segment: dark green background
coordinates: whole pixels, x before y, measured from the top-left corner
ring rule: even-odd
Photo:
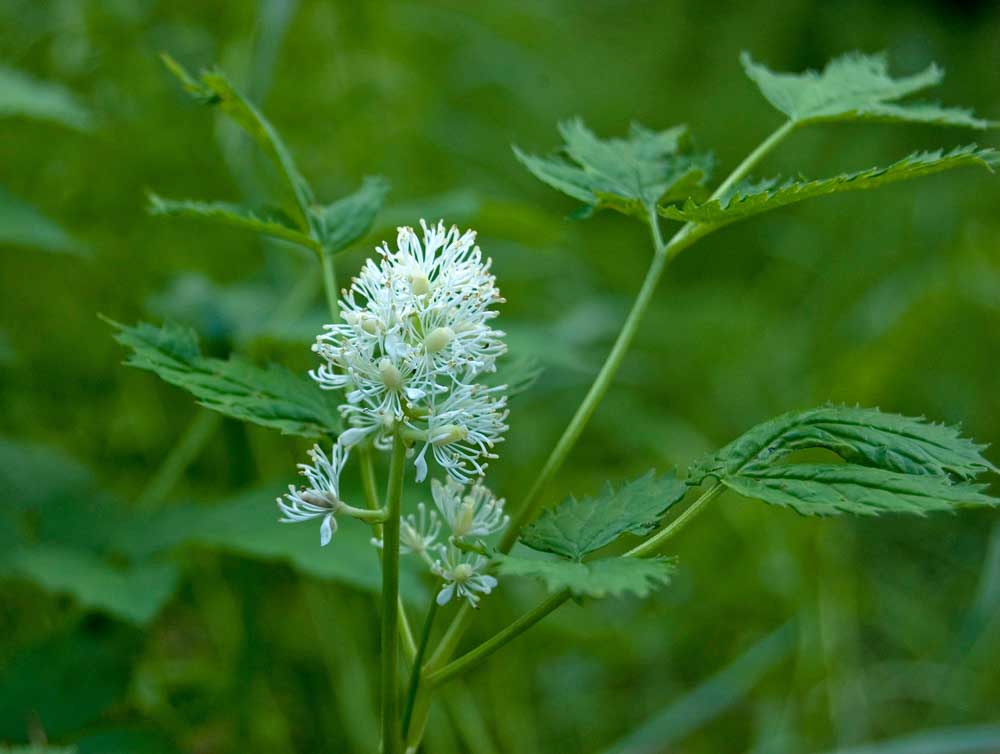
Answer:
[[[847,50],[889,50],[895,71],[911,72],[936,59],[949,72],[939,98],[1000,119],[1000,9],[994,3],[736,2],[166,2],[1,0],[0,62],[70,88],[91,109],[96,125],[87,132],[20,118],[0,119],[0,184],[59,222],[91,251],[87,259],[10,245],[0,249],[2,473],[10,490],[0,522],[3,548],[58,542],[123,568],[122,546],[109,546],[108,522],[127,516],[132,568],[177,568],[177,589],[154,618],[139,625],[9,574],[0,580],[0,742],[76,742],[86,752],[374,752],[376,615],[370,594],[328,576],[330,561],[367,554],[317,546],[318,533],[274,525],[273,491],[290,482],[307,443],[262,429],[223,422],[163,502],[138,507],[135,500],[199,411],[188,396],[145,373],[127,369],[100,313],[125,322],[173,317],[198,327],[213,354],[238,350],[305,370],[312,362],[307,340],[322,320],[321,296],[289,337],[255,337],[255,327],[313,261],[234,230],[146,216],[144,190],[180,197],[256,202],[273,195],[274,177],[246,141],[183,95],[156,58],[165,49],[190,68],[219,63],[268,112],[324,201],[353,190],[365,174],[383,174],[394,186],[377,229],[337,262],[342,278],[397,224],[439,217],[478,229],[506,299],[502,320],[514,351],[537,354],[547,368],[540,382],[512,405],[511,430],[490,482],[514,507],[598,367],[642,277],[650,252],[642,225],[607,212],[583,223],[566,220],[573,204],[536,181],[512,159],[511,142],[540,153],[556,146],[555,122],[578,113],[600,134],[623,134],[632,119],[657,129],[685,122],[726,172],[781,121],[739,69],[740,50],[782,71],[814,67]],[[990,511],[914,520],[814,520],[725,496],[675,542],[681,565],[675,583],[643,603],[629,598],[564,608],[454,690],[431,723],[430,752],[821,752],[953,726],[955,737],[932,751],[948,754],[984,735],[1000,739],[1000,718],[1000,523]],[[1000,442],[1000,181],[984,172],[960,171],[872,192],[825,199],[719,232],[685,253],[670,270],[612,390],[545,498],[552,502],[655,467],[679,467],[774,413],[837,400],[960,423],[980,441]],[[925,127],[841,124],[797,132],[758,172],[818,176],[892,161],[914,150],[997,138]],[[541,598],[534,584],[506,582],[484,603],[473,635],[484,637]],[[225,525],[207,511],[242,492],[240,514]],[[94,482],[49,456],[46,445],[94,470]],[[614,743],[649,720],[648,736],[621,750]],[[164,531],[174,507],[195,512],[178,531]]]

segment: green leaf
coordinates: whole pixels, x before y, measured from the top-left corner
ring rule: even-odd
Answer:
[[[574,596],[600,598],[633,594],[639,597],[646,597],[652,589],[668,583],[675,568],[672,561],[663,557],[644,559],[616,557],[583,562],[560,559],[529,559],[506,555],[497,555],[501,575],[530,577],[543,582],[549,591],[555,593],[569,589]]]
[[[94,124],[90,113],[69,90],[59,84],[38,80],[24,73],[4,66],[0,66],[0,117],[19,116],[37,120],[49,121],[78,130],[89,130]]]
[[[872,189],[897,181],[906,180],[965,166],[981,166],[993,171],[1000,163],[1000,153],[993,149],[979,149],[973,144],[948,151],[916,152],[887,167],[877,167],[818,180],[790,180],[779,185],[775,180],[737,185],[729,195],[701,204],[689,199],[680,207],[673,206],[660,208],[660,214],[672,219],[699,223],[718,227],[762,213],[813,198],[844,192]]]
[[[196,79],[167,54],[162,56],[166,66],[180,81],[187,92],[198,102],[217,107],[236,122],[258,145],[276,166],[288,182],[300,213],[302,224],[300,229],[304,231],[308,229],[309,210],[314,201],[312,190],[297,168],[289,151],[274,128],[257,108],[237,90],[221,70],[205,71]]]
[[[794,451],[817,448],[833,451],[849,462],[908,474],[942,476],[951,475],[963,480],[970,480],[985,471],[998,471],[981,453],[986,447],[961,436],[957,428],[869,408],[838,406],[826,406],[799,412],[790,412],[756,426],[708,458],[692,466],[688,483],[699,483],[708,475],[719,477],[749,469],[765,467],[783,459]]]
[[[352,194],[326,206],[312,208],[311,212],[319,239],[324,250],[328,253],[333,254],[346,249],[354,242],[366,234],[371,227],[389,189],[389,184],[385,179],[377,176],[370,176],[365,178],[359,190]]]
[[[651,471],[642,477],[628,482],[616,488],[609,484],[599,496],[577,502],[573,497],[554,508],[546,510],[522,535],[522,543],[536,550],[553,553],[569,559],[576,560],[609,544],[625,533],[642,535],[652,531],[669,508],[682,499],[686,491],[686,484],[671,474],[657,476]]]
[[[89,253],[87,247],[74,239],[60,226],[31,205],[10,194],[0,187],[0,245],[8,245],[40,249],[45,251],[85,256]]]
[[[593,209],[609,208],[644,219],[656,203],[680,200],[697,193],[710,173],[712,162],[710,155],[691,153],[686,127],[680,126],[659,132],[651,131],[637,124],[632,124],[628,139],[599,139],[577,118],[560,124],[559,129],[565,143],[562,151],[565,156],[539,157],[526,154],[515,146],[514,151],[519,161],[539,179],[556,189],[584,203],[588,212]]]
[[[853,52],[830,61],[822,72],[808,71],[800,74],[776,73],[756,62],[744,51],[741,61],[747,74],[757,85],[767,100],[797,124],[859,120],[924,123],[985,129],[995,124],[975,117],[969,109],[946,108],[934,103],[921,102],[900,104],[895,101],[924,89],[939,84],[943,78],[943,71],[933,63],[923,71],[907,77],[891,78],[885,54],[869,55]]]
[[[115,568],[94,555],[81,550],[46,544],[35,544],[5,553],[0,560],[0,574],[28,579],[49,591],[69,594],[85,607],[101,610],[139,625],[144,625],[154,618],[176,590],[178,579],[177,567],[165,562],[135,564],[127,568]]]
[[[233,226],[301,245],[314,250],[318,250],[318,245],[311,237],[301,232],[291,220],[280,211],[266,212],[255,212],[235,204],[223,202],[206,202],[191,200],[172,200],[150,193],[148,211],[153,216],[187,217]]]
[[[999,501],[982,493],[983,486],[970,483],[978,474],[998,469],[981,455],[984,447],[962,437],[955,428],[870,409],[828,406],[802,412],[792,412],[756,426],[715,454],[691,467],[688,484],[699,484],[710,475],[741,494],[791,508],[807,515],[831,515],[844,512],[871,515],[887,512],[922,513],[939,510],[951,510],[960,505],[996,505]],[[819,448],[834,452],[847,462],[843,465],[789,463],[792,452]]]
[[[906,474],[858,465],[795,464],[743,470],[722,480],[726,486],[744,496],[792,509],[803,515],[829,516],[844,513],[873,516],[885,513],[904,513],[922,515],[930,512],[951,511],[960,506],[997,505],[1000,501],[982,493],[983,485],[955,483],[946,478],[924,475]]]
[[[115,340],[132,350],[125,364],[154,372],[168,382],[192,393],[201,405],[237,419],[279,429],[284,433],[312,437],[328,435],[339,431],[340,421],[336,400],[307,377],[297,375],[276,364],[263,369],[235,356],[225,360],[205,357],[201,354],[195,334],[188,329],[169,323],[160,328],[144,323],[130,327],[108,320],[118,330]]]

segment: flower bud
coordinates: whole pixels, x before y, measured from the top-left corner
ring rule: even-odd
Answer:
[[[441,427],[434,435],[432,441],[436,446],[445,445],[463,440],[467,437],[468,431],[464,427],[454,424],[448,424]]]
[[[411,288],[414,295],[421,296],[430,292],[430,282],[426,275],[420,272],[415,272],[410,275]]]
[[[438,327],[430,332],[424,339],[424,344],[425,348],[428,353],[435,353],[440,351],[448,345],[454,337],[455,333],[450,327]]]
[[[379,374],[383,383],[388,388],[394,390],[399,388],[402,383],[402,375],[397,367],[387,358],[382,358],[378,364]]]

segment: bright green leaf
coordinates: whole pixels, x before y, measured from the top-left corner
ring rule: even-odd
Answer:
[[[546,510],[535,522],[525,529],[521,539],[522,543],[536,550],[553,553],[569,559],[576,560],[607,545],[625,533],[641,535],[651,532],[669,508],[682,499],[686,491],[686,484],[671,474],[657,476],[651,471],[642,477],[628,482],[616,488],[609,484],[600,495],[577,502],[573,497],[554,508]]]
[[[318,251],[317,243],[306,234],[301,232],[287,216],[280,212],[255,212],[235,204],[223,202],[206,202],[190,200],[171,200],[150,192],[148,209],[149,213],[155,216],[188,217],[229,225],[294,243]]]
[[[779,185],[775,180],[737,185],[732,193],[727,196],[701,204],[689,199],[680,207],[672,206],[659,209],[661,214],[671,219],[694,222],[718,227],[762,213],[813,198],[844,192],[872,189],[897,181],[906,180],[965,166],[981,166],[993,171],[1000,163],[1000,153],[993,149],[979,149],[973,144],[946,152],[940,151],[914,153],[885,168],[877,167],[818,180],[790,180]]]
[[[18,116],[39,120],[51,121],[77,130],[89,130],[93,124],[91,113],[64,87],[55,83],[38,80],[24,73],[4,66],[0,66],[0,117]]]
[[[633,594],[639,597],[646,597],[651,590],[668,583],[675,568],[673,562],[666,558],[660,557],[648,559],[624,558],[616,557],[583,562],[560,559],[529,559],[499,554],[498,559],[501,574],[507,576],[521,576],[533,578],[543,582],[549,591],[555,593],[569,589],[574,596],[600,598]]]
[[[559,129],[565,143],[562,151],[565,156],[541,157],[529,155],[514,146],[516,156],[536,177],[556,189],[582,202],[589,209],[610,208],[645,219],[649,210],[659,203],[684,199],[698,192],[711,170],[712,161],[709,155],[691,153],[685,127],[680,126],[657,133],[633,123],[628,139],[599,139],[577,118],[560,124]]]
[[[214,70],[201,73],[198,79],[194,78],[179,64],[167,55],[163,55],[163,60],[170,71],[180,80],[186,91],[195,99],[203,104],[217,107],[243,128],[273,162],[286,179],[294,196],[303,223],[302,230],[307,230],[309,209],[314,202],[312,190],[297,168],[291,155],[276,130],[257,108],[237,90],[222,71]]]
[[[205,357],[201,354],[195,333],[185,328],[169,323],[160,328],[143,323],[131,328],[111,321],[117,329],[116,340],[131,350],[126,364],[155,372],[166,381],[192,393],[202,405],[234,418],[278,429],[284,433],[312,437],[328,435],[337,431],[340,425],[337,402],[331,394],[322,390],[311,380],[277,365],[261,368],[237,357],[226,360]]]
[[[147,623],[154,618],[176,589],[178,578],[176,567],[169,563],[138,563],[126,568],[113,567],[97,557],[85,551],[52,545],[36,544],[5,553],[0,559],[0,574],[19,577],[32,581],[48,591],[69,594],[85,607],[106,611],[111,614],[140,625]]]
[[[934,103],[896,103],[899,99],[940,83],[944,72],[934,64],[919,73],[901,78],[890,77],[885,54],[867,55],[855,52],[831,60],[822,72],[808,71],[800,74],[776,73],[753,61],[747,53],[742,54],[741,61],[747,74],[757,85],[767,100],[797,124],[828,121],[867,120],[898,122],[913,122],[984,129],[994,124],[975,117],[970,110],[943,107]]]
[[[31,205],[8,193],[0,186],[0,245],[8,245],[40,249],[45,251],[81,255],[87,255],[88,251],[84,245],[74,239],[60,226]]]
[[[348,196],[326,206],[312,208],[311,212],[319,239],[324,250],[328,253],[334,254],[345,249],[369,231],[383,203],[390,186],[385,179],[375,176],[365,178],[359,190]]]

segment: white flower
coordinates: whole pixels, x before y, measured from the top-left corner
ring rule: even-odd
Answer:
[[[465,598],[473,608],[478,607],[479,594],[488,595],[497,585],[497,579],[487,574],[481,573],[488,563],[488,559],[476,553],[466,553],[452,545],[440,549],[441,559],[436,562],[432,568],[433,572],[444,580],[445,584],[435,599],[439,605],[447,604],[457,593],[458,599]]]
[[[444,520],[451,530],[452,536],[457,538],[469,536],[484,537],[504,529],[510,518],[504,514],[504,499],[498,499],[484,486],[479,482],[473,484],[466,495],[464,485],[450,478],[443,484],[434,479],[431,484],[433,499]]]
[[[328,459],[318,444],[308,451],[313,465],[299,464],[300,471],[308,480],[309,486],[297,488],[293,485],[288,486],[290,491],[276,501],[283,515],[280,521],[284,523],[291,523],[323,518],[320,530],[322,547],[330,542],[337,527],[335,515],[343,506],[339,493],[339,477],[347,458],[348,450],[339,444],[335,444]]]
[[[430,449],[436,461],[452,477],[461,482],[468,482],[471,478],[484,475],[489,460],[497,457],[493,450],[495,445],[503,441],[502,435],[508,428],[505,422],[507,416],[505,391],[507,386],[488,387],[475,383],[456,383],[450,391],[432,405],[426,418],[425,445],[416,456],[417,482],[423,481],[427,473],[426,452]],[[410,420],[407,425],[416,430],[421,429],[420,423]]]
[[[441,528],[441,521],[433,510],[429,511],[422,501],[418,506],[418,513],[402,518],[400,522],[400,554],[414,553],[430,563],[429,551],[435,546]]]
[[[349,425],[340,442],[348,447],[370,437],[383,447],[401,423],[414,424],[415,430],[434,435],[435,456],[460,479],[482,471],[480,460],[505,429],[502,399],[494,398],[490,390],[478,395],[470,383],[482,373],[494,371],[496,359],[506,351],[502,332],[488,326],[497,313],[491,306],[502,302],[488,259],[484,261],[472,231],[462,233],[441,223],[431,227],[421,221],[422,238],[412,228],[400,227],[394,252],[384,243],[378,261],[368,260],[341,299],[342,322],[325,326],[312,348],[324,362],[309,374],[323,389],[344,390],[347,400],[340,408]],[[440,451],[441,445],[453,445],[454,434],[469,433],[469,443]],[[460,430],[444,425],[453,424],[456,413],[469,413]],[[492,419],[483,430],[484,418]]]

